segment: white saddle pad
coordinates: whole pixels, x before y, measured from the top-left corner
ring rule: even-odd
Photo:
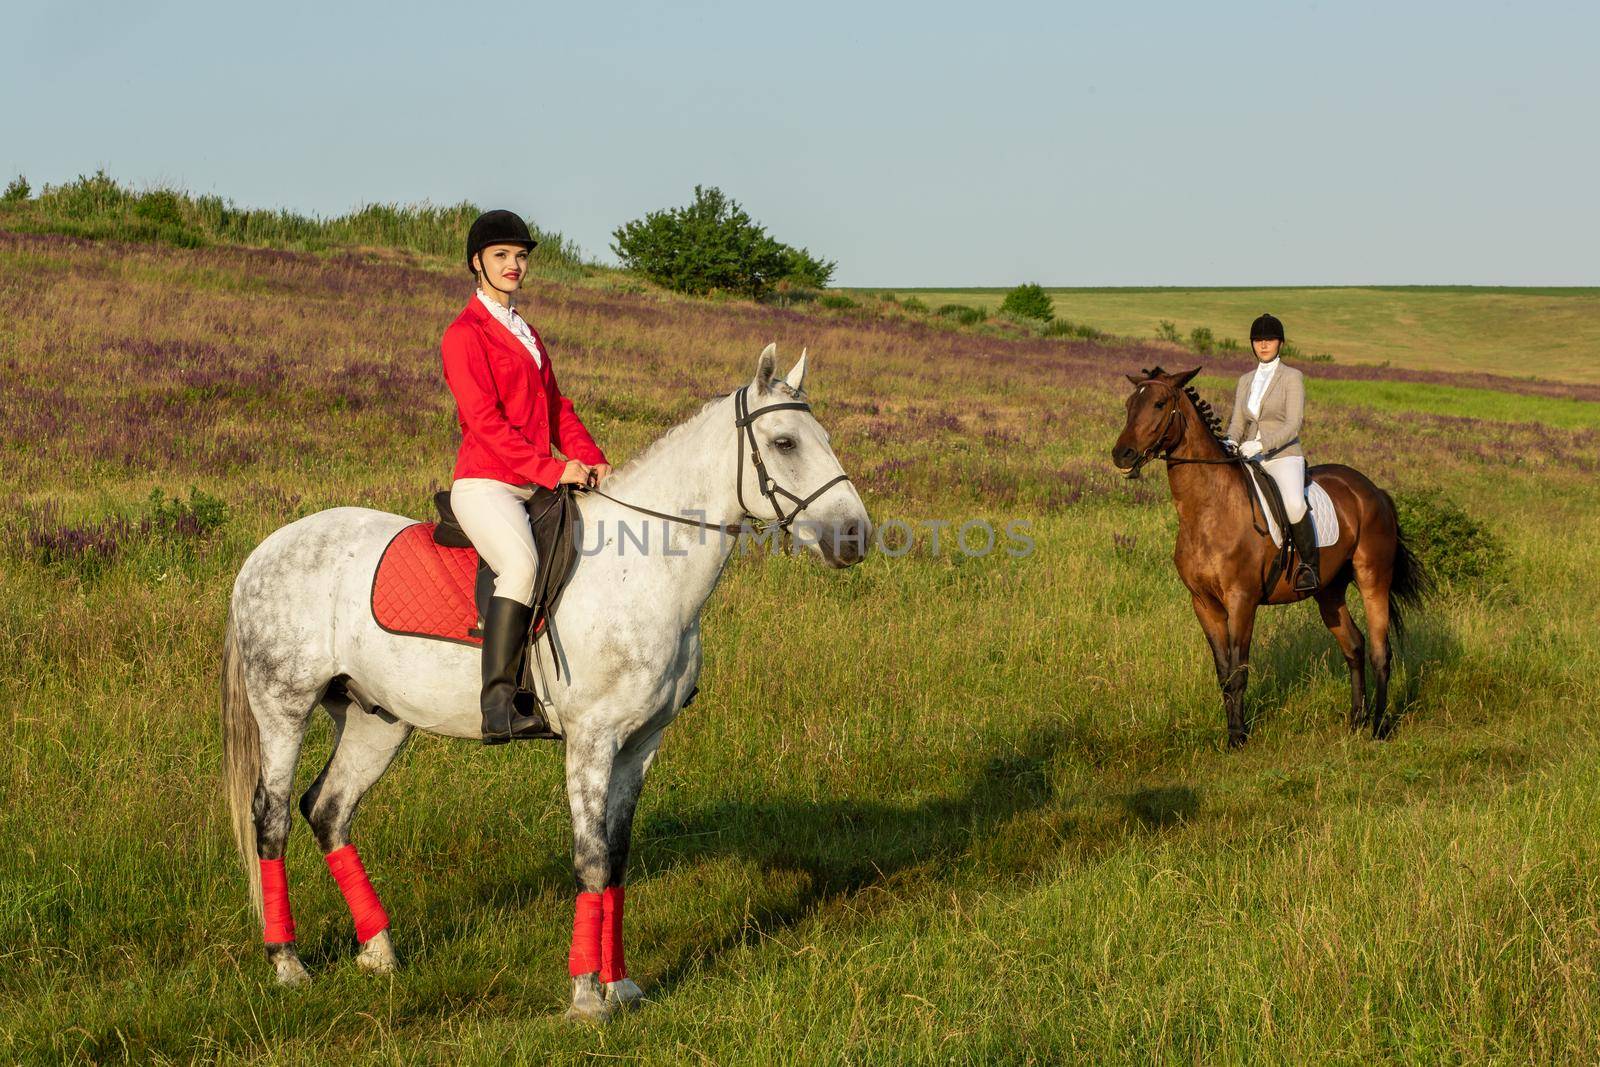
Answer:
[[[1326,547],[1337,543],[1339,536],[1338,519],[1331,499],[1322,486],[1313,480],[1308,487],[1306,496],[1313,522],[1318,547]],[[1251,482],[1262,512],[1266,515],[1267,524],[1274,544],[1282,546],[1282,535],[1262,495],[1259,483],[1252,477]]]

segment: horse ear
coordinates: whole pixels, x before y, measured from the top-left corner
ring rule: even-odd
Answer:
[[[1189,381],[1199,374],[1203,367],[1198,366],[1190,370],[1181,372],[1174,375],[1172,380],[1172,384],[1178,387],[1182,387],[1188,384]]]
[[[1124,376],[1131,383],[1136,386],[1142,385],[1146,380],[1145,378],[1132,374],[1128,374]]]
[[[768,390],[775,373],[775,363],[776,343],[770,343],[763,350],[758,358],[758,362],[755,377],[755,382],[759,390],[763,392]]]
[[[789,387],[797,392],[801,390],[806,368],[807,349],[803,348],[801,357],[790,371],[785,378],[785,382]]]

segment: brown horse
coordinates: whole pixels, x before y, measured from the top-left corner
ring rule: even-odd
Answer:
[[[1277,549],[1259,521],[1242,459],[1230,451],[1221,438],[1217,417],[1188,383],[1201,368],[1170,374],[1158,367],[1142,376],[1127,375],[1136,388],[1127,401],[1127,421],[1112,451],[1113,462],[1133,478],[1150,458],[1164,458],[1179,522],[1174,560],[1211,648],[1226,710],[1230,748],[1245,743],[1250,728],[1243,709],[1255,612],[1261,604],[1288,604],[1314,595],[1323,620],[1337,640],[1349,667],[1351,686],[1350,726],[1353,730],[1369,720],[1374,737],[1386,736],[1391,629],[1397,636],[1402,629],[1401,603],[1416,604],[1425,591],[1426,579],[1417,560],[1404,543],[1392,498],[1357,470],[1332,463],[1309,468],[1308,478],[1323,487],[1334,503],[1340,530],[1338,542],[1319,551],[1321,587],[1310,595],[1293,590],[1291,567],[1272,579]],[[1346,606],[1346,591],[1354,580],[1365,607],[1371,642],[1366,642]],[[1375,706],[1369,718],[1366,712],[1364,646],[1376,676]]]

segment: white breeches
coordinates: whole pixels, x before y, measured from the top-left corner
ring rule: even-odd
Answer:
[[[1280,456],[1260,462],[1262,466],[1277,485],[1283,500],[1289,523],[1299,522],[1307,512],[1305,492],[1306,466],[1305,458],[1297,456]]]
[[[453,481],[450,494],[451,505],[457,520],[475,548],[496,574],[494,595],[515,600],[525,605],[532,605],[537,561],[536,550],[525,506],[535,490],[488,478],[464,478]]]

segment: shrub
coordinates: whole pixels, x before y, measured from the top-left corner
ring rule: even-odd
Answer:
[[[31,187],[24,176],[20,175],[8,183],[3,193],[0,193],[0,201],[13,203],[27,200],[31,194]]]
[[[1471,585],[1492,577],[1504,563],[1504,546],[1494,533],[1436,490],[1396,493],[1394,498],[1402,530],[1407,543],[1432,579]]]
[[[1074,337],[1086,340],[1097,341],[1107,340],[1110,336],[1106,333],[1089,325],[1076,323],[1063,319],[1057,319],[1044,328],[1043,335],[1051,337]]]
[[[907,310],[917,314],[925,314],[928,310],[928,306],[918,298],[914,296],[910,296],[901,301],[901,306]]]
[[[1223,337],[1217,344],[1217,349],[1222,352],[1228,352],[1230,353],[1242,351],[1242,346],[1235,338],[1229,337]]]
[[[1053,302],[1044,288],[1036,283],[1023,283],[1008,292],[1001,306],[1001,312],[1021,318],[1048,322],[1054,318]]]
[[[785,246],[786,265],[784,278],[797,285],[815,289],[825,288],[831,282],[836,266],[836,261],[825,261],[811,254],[808,249],[802,248],[797,249]]]
[[[1199,326],[1191,330],[1189,338],[1190,347],[1200,354],[1208,354],[1212,352],[1215,346],[1213,332],[1209,327]]]
[[[962,325],[975,325],[986,320],[988,314],[982,309],[960,304],[950,303],[941,306],[936,310],[935,314],[941,317],[954,319]]]
[[[858,302],[843,293],[824,293],[816,300],[820,305],[829,309],[840,310],[855,308],[859,306]]]
[[[788,279],[803,286],[821,287],[832,276],[834,264],[775,240],[734,201],[717,188],[696,186],[690,206],[655,211],[615,229],[613,249],[625,266],[671,289],[700,296],[718,289],[756,298],[768,294],[780,280]]]
[[[1167,320],[1161,320],[1156,331],[1157,337],[1162,340],[1181,344],[1182,340],[1175,323]]]

